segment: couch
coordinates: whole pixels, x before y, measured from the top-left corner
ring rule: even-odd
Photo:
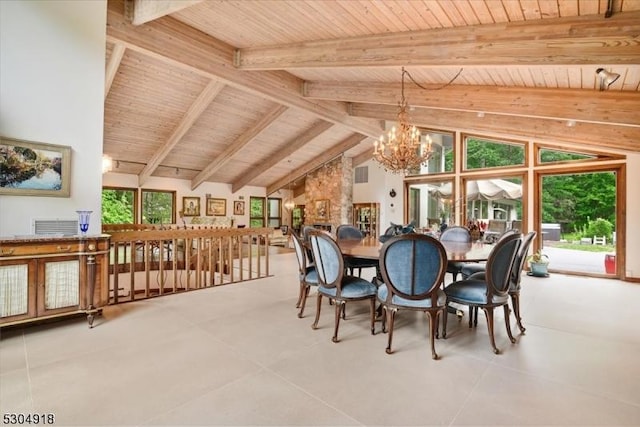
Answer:
[[[230,217],[223,217],[215,216],[207,217],[200,216],[196,217],[193,217],[190,222],[191,225],[204,225],[211,226],[217,228],[232,228],[234,225],[234,218]]]
[[[289,247],[289,236],[287,232],[281,228],[276,228],[273,232],[269,234],[269,244],[275,246]]]

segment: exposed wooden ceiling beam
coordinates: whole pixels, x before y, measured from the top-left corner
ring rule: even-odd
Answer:
[[[210,164],[191,181],[191,189],[193,190],[208,179],[213,174],[222,167],[239,151],[248,144],[258,135],[278,119],[282,114],[288,110],[288,107],[279,105],[272,111],[251,127],[242,134],[234,141]]]
[[[204,0],[125,0],[125,9],[127,16],[131,21],[133,25],[140,25],[196,4],[201,2]]]
[[[105,71],[105,84],[104,99],[106,99],[110,90],[123,57],[126,49],[124,45],[120,43],[115,43]]]
[[[538,139],[550,141],[578,143],[600,149],[607,147],[616,150],[627,150],[636,152],[640,150],[640,128],[625,126],[605,126],[589,123],[577,123],[572,127],[568,127],[566,121],[554,119],[527,118],[502,115],[485,114],[483,118],[474,113],[468,112],[422,108],[417,108],[410,113],[413,124],[433,129],[471,131],[476,134],[483,131],[514,138],[519,135],[526,140]],[[362,104],[353,104],[350,110],[353,115],[361,117],[372,117],[394,121],[397,117],[397,107],[386,105]]]
[[[415,65],[429,66],[502,65],[597,64],[637,64],[640,60],[640,50],[638,46],[638,36],[640,29],[640,11],[615,14],[606,20],[600,15],[587,15],[575,17],[557,18],[449,28],[307,42],[278,46],[237,49],[234,65],[243,70],[268,70],[297,68],[330,67],[406,66]]]
[[[164,144],[157,150],[139,175],[139,186],[143,185],[153,173],[156,169],[187,132],[225,86],[225,84],[217,81],[211,81],[200,94],[189,108]]]
[[[293,179],[295,180],[306,175],[329,161],[335,158],[347,150],[354,147],[364,140],[366,136],[359,134],[353,134],[312,160],[283,177],[268,185],[266,189],[266,194],[269,195],[284,187]]]
[[[426,85],[426,90],[409,83],[405,85],[405,96],[411,107],[423,107],[473,112],[479,112],[542,118],[563,118],[584,122],[633,126],[640,126],[640,97],[637,92],[605,91],[574,89],[561,89],[452,85],[439,90],[427,90],[438,86]],[[305,97],[367,103],[397,105],[400,100],[401,88],[399,84],[366,83],[362,82],[341,83],[306,82],[303,89]]]
[[[352,166],[355,167],[360,165],[365,162],[369,160],[373,157],[373,146],[369,149],[368,149],[357,155],[352,158]]]
[[[265,160],[259,162],[259,164],[255,164],[237,180],[232,183],[232,193],[236,192],[253,180],[253,179],[280,162],[285,158],[303,147],[334,125],[328,122],[320,121],[304,132],[283,144],[283,148],[279,150]]]
[[[302,84],[301,80],[287,73],[281,72],[264,72],[248,73],[237,70],[233,65],[234,48],[170,17],[163,17],[139,27],[134,26],[125,19],[122,2],[116,0],[107,2],[107,41],[114,43],[122,43],[128,48],[160,60],[169,62],[174,65],[213,79],[221,80],[229,85],[271,100],[286,106],[303,110],[329,122],[342,125],[353,131],[374,137],[381,132],[379,125],[374,121],[351,117],[347,113],[345,104],[326,101],[317,101],[303,98],[300,93]]]

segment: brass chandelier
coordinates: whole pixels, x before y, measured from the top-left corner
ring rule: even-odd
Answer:
[[[374,151],[373,155],[374,159],[382,165],[386,171],[390,171],[393,173],[402,173],[406,174],[413,170],[419,169],[420,166],[428,161],[432,156],[432,140],[428,134],[425,141],[421,143],[421,135],[420,131],[416,126],[409,123],[409,115],[407,111],[407,104],[404,93],[404,87],[405,75],[409,73],[402,67],[401,101],[399,103],[398,122],[387,134],[386,139],[384,133],[374,144]]]

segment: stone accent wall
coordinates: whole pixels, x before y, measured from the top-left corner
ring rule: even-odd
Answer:
[[[332,232],[341,224],[353,224],[352,204],[353,198],[352,158],[341,156],[307,175],[305,187],[306,202],[305,207],[305,225],[324,224],[330,224]],[[327,210],[323,212],[325,205]]]

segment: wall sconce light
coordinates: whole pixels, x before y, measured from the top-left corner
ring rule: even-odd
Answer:
[[[599,90],[602,91],[609,88],[611,84],[615,82],[620,76],[620,74],[615,73],[607,71],[603,68],[599,68],[596,70],[596,74],[600,79],[600,85]]]
[[[113,169],[113,162],[112,158],[108,155],[104,154],[102,158],[102,172],[103,174],[109,172]]]

